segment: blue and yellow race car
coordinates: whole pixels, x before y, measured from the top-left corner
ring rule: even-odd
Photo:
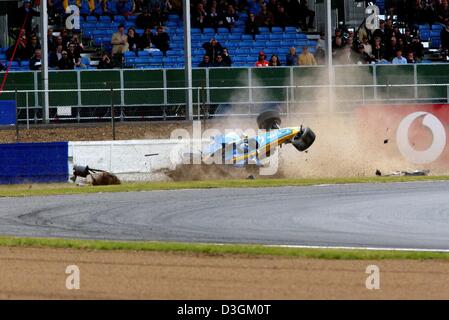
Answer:
[[[291,144],[299,151],[306,151],[314,142],[316,137],[314,132],[309,127],[290,127],[280,128],[281,120],[278,110],[270,110],[261,113],[257,119],[258,126],[260,130],[258,134],[253,136],[242,136],[235,133],[213,137],[213,142],[202,148],[202,156],[203,162],[211,164],[225,164],[239,167],[250,164],[258,166],[263,165],[263,160],[269,157],[277,147],[286,144]]]

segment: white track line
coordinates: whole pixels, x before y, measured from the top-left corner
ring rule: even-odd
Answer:
[[[449,249],[431,249],[409,248],[404,248],[370,247],[356,247],[334,246],[317,246],[297,245],[263,245],[266,247],[272,247],[291,248],[314,249],[327,249],[358,250],[381,251],[399,251],[422,252],[436,252],[449,253]]]

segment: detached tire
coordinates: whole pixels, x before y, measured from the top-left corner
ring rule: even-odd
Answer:
[[[297,150],[301,152],[306,150],[314,143],[316,136],[314,132],[309,128],[307,127],[292,140],[292,143]]]
[[[279,111],[275,110],[268,110],[270,111],[265,111],[259,114],[257,118],[257,122],[259,129],[269,130],[273,129],[277,129],[280,128],[281,122],[280,114]]]

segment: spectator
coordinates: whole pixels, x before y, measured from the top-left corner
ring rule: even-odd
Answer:
[[[232,60],[229,53],[227,48],[223,48],[222,54],[221,55],[223,59],[223,62],[224,66],[229,67],[233,66],[232,65]]]
[[[410,64],[416,63],[416,61],[414,57],[413,51],[409,51],[407,54],[407,63]]]
[[[61,36],[57,36],[59,37],[56,37],[54,45],[57,49],[58,46],[62,46],[65,51],[67,49],[67,45],[63,43],[63,40]]]
[[[277,10],[278,5],[278,1],[276,0],[269,0],[266,6],[267,6],[267,10],[274,14]]]
[[[314,56],[309,51],[307,46],[304,46],[301,54],[299,55],[298,60],[298,64],[301,65],[317,65],[317,63]]]
[[[102,55],[102,56],[97,67],[97,69],[112,69],[114,66],[110,57],[108,53],[106,52],[105,51]]]
[[[332,44],[332,55],[336,57],[337,56],[341,53],[340,52],[344,47],[343,41],[341,37],[340,36],[336,36]]]
[[[36,34],[32,34],[28,43],[27,41],[26,49],[27,53],[26,55],[26,59],[30,59],[32,56],[36,54],[36,50],[39,49],[41,49],[40,42],[39,44],[38,38]],[[40,53],[41,55],[41,52]]]
[[[375,39],[377,37],[381,39],[381,43],[385,43],[386,39],[385,26],[385,20],[380,20],[379,23],[379,28],[374,31],[372,37],[373,35],[373,39]]]
[[[415,58],[418,62],[422,60],[424,56],[424,48],[419,37],[420,36],[414,36],[411,46],[411,50],[413,51],[414,55]],[[448,26],[449,28],[449,23]]]
[[[53,35],[53,28],[49,28],[47,32],[47,36],[48,50],[51,51],[56,51],[55,40],[56,40],[54,36]]]
[[[216,59],[213,64],[213,67],[225,67],[226,65],[224,64],[223,57],[220,53],[219,55],[217,55]]]
[[[263,4],[262,7],[261,11],[256,17],[256,23],[257,23],[259,27],[268,27],[270,31],[270,33],[274,24],[274,17],[272,13],[268,11],[265,4]]]
[[[140,38],[140,49],[149,49],[153,47],[152,41],[153,37],[153,32],[152,34],[151,28],[146,28],[144,33]]]
[[[355,56],[351,47],[347,46],[345,46],[340,53],[336,63],[344,65],[352,64],[356,63],[356,61],[357,57]]]
[[[74,68],[74,64],[73,59],[69,59],[68,56],[68,52],[66,51],[62,51],[62,57],[58,62],[58,69],[61,70],[73,70]]]
[[[145,29],[150,28],[150,29],[154,27],[154,23],[152,18],[151,15],[146,7],[144,7],[143,11],[136,19],[136,27],[140,29]]]
[[[442,0],[440,5],[437,10],[437,21],[442,24],[446,25],[447,22],[449,22],[449,10],[448,1],[446,0]]]
[[[283,5],[282,4],[278,4],[276,10],[274,14],[275,25],[283,28],[284,32],[285,31],[285,27],[290,24],[289,21],[290,20],[288,16],[285,12],[285,9]]]
[[[167,20],[167,16],[162,10],[160,4],[156,4],[156,5],[151,13],[154,24],[159,27],[159,26],[163,26]]]
[[[134,28],[129,28],[128,30],[127,37],[128,47],[130,51],[134,51],[134,52],[138,51],[139,47],[139,45],[141,42],[139,36],[136,32]]]
[[[370,43],[369,42],[367,37],[365,37],[362,39],[362,43],[361,43],[363,46],[364,51],[367,55],[371,57],[372,55],[372,47]]]
[[[126,17],[130,16],[132,14],[133,8],[133,4],[134,6],[133,0],[118,0],[117,4],[117,8],[118,14],[122,15]]]
[[[19,9],[18,7],[15,17],[12,17],[11,21],[13,25],[17,26],[15,27],[20,27],[25,23],[24,26],[26,36],[29,36],[32,32],[32,23],[33,17],[37,17],[40,16],[40,13],[33,9],[32,5],[30,0],[24,0],[22,5]],[[26,23],[25,21],[25,17],[26,19]]]
[[[0,62],[0,71],[6,71],[6,69],[7,69],[5,65],[2,64],[2,62]]]
[[[69,37],[68,30],[64,28],[61,31],[60,36],[61,34],[63,44],[65,48],[67,48],[69,43],[71,40],[70,35]]]
[[[396,37],[391,37],[389,44],[387,47],[385,56],[386,60],[390,61],[396,56],[396,52],[399,50],[403,50],[402,49],[398,43]]]
[[[223,24],[226,27],[231,31],[234,26],[235,22],[237,19],[238,18],[234,8],[232,5],[228,5],[227,9],[224,15]]]
[[[365,52],[365,48],[363,44],[359,44],[358,49],[358,56],[355,56],[355,63],[358,64],[367,64],[371,62],[371,57]]]
[[[68,47],[67,51],[68,59],[72,60],[74,64],[76,67],[80,67],[81,65],[81,57],[80,52],[77,51],[75,46],[74,44],[70,44]]]
[[[204,55],[203,58],[203,60],[199,63],[198,67],[210,67],[212,65],[210,61],[210,57],[208,55]]]
[[[309,29],[313,29],[314,27],[314,23],[315,13],[314,11],[309,9],[308,6],[307,0],[300,0],[300,3],[299,16],[302,26],[303,27],[301,27],[303,31],[307,31]]]
[[[25,60],[29,59],[30,57],[27,47],[28,40],[24,29],[22,29],[19,37],[13,45],[6,51],[6,55],[9,61],[13,58],[13,52],[16,45],[17,44],[16,54],[15,52],[14,60],[18,61]],[[16,43],[19,42],[18,44]]]
[[[256,34],[259,34],[259,28],[257,23],[255,19],[255,15],[252,13],[250,13],[246,22],[245,27],[245,34],[249,34],[253,35],[253,39],[255,40],[256,36]]]
[[[402,50],[400,49],[396,51],[396,55],[395,58],[392,59],[392,64],[407,64],[407,59],[402,56]]]
[[[286,65],[289,66],[294,66],[298,65],[298,56],[296,52],[296,48],[295,47],[291,47],[289,50],[289,52],[286,56]]]
[[[282,65],[277,55],[272,55],[269,61],[269,66],[280,66]]]
[[[264,67],[269,66],[269,62],[265,59],[266,57],[264,52],[262,51],[260,51],[258,57],[258,59],[255,64],[256,67]]]
[[[191,24],[193,28],[200,28],[202,31],[206,26],[207,28],[207,21],[208,17],[207,13],[204,8],[203,3],[199,2],[196,6],[195,10],[192,12],[191,17]]]
[[[125,33],[125,29],[123,24],[118,25],[118,32],[114,33],[112,36],[111,42],[112,46],[112,55],[114,59],[118,62],[119,60],[121,61],[122,56],[124,52],[128,51],[129,47],[127,40],[127,36]]]
[[[378,63],[383,62],[385,59],[385,48],[381,41],[381,39],[380,37],[376,37],[374,41],[374,45],[372,49],[372,58]]]
[[[217,10],[216,5],[212,5],[208,14],[208,19],[206,25],[209,27],[215,28],[214,29],[216,33],[218,29],[222,24],[223,26],[223,18],[221,14],[217,12]]]
[[[41,58],[41,51],[40,49],[36,49],[33,56],[31,57],[29,67],[30,70],[40,70],[42,65]]]
[[[169,36],[162,26],[158,26],[156,35],[154,36],[152,41],[155,47],[159,49],[159,50],[163,52],[164,56],[166,55],[166,51],[169,50]]]
[[[49,67],[54,68],[55,68],[58,66],[58,62],[62,57],[62,53],[63,49],[62,45],[60,45],[55,49],[57,50],[49,52]]]
[[[445,27],[442,30],[440,35],[441,37],[441,46],[444,51],[446,51],[446,55],[449,48],[449,22],[447,22]],[[419,41],[419,38],[416,40]],[[415,44],[415,40],[413,43]],[[413,51],[415,51],[414,49]],[[421,45],[422,47],[422,44]]]
[[[84,45],[81,43],[77,34],[74,34],[72,37],[71,41],[69,42],[68,46],[73,45],[75,49],[76,54],[79,56],[84,50]]]
[[[294,26],[298,27],[300,23],[300,9],[301,11],[300,5],[298,0],[284,0],[282,3],[285,8],[285,11],[288,13],[289,17],[289,24],[296,25]]]
[[[205,42],[203,45],[203,47],[205,50],[205,54],[211,58],[211,60],[215,61],[217,55],[221,54],[223,50],[223,48],[219,42],[214,38],[212,38],[209,42]]]

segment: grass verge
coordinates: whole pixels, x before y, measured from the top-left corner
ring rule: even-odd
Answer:
[[[319,249],[295,248],[255,245],[223,244],[202,244],[167,242],[127,242],[95,240],[81,240],[46,238],[30,238],[0,237],[0,246],[13,247],[61,248],[87,250],[120,250],[143,251],[171,252],[190,253],[212,255],[228,255],[232,254],[258,256],[275,256],[299,258],[338,260],[369,260],[402,259],[425,260],[435,259],[442,260],[449,260],[449,253],[439,252],[413,251],[354,250],[350,249]]]
[[[77,186],[73,184],[66,183],[54,184],[36,184],[4,185],[0,185],[0,197],[12,197],[35,196],[74,194],[108,192],[121,192],[142,191],[165,190],[190,189],[224,188],[237,187],[270,187],[293,186],[305,186],[325,184],[371,183],[401,182],[424,181],[449,180],[449,176],[405,176],[401,177],[361,177],[339,178],[319,178],[297,179],[261,179],[249,180],[245,179],[237,180],[219,180],[197,181],[157,182],[125,183],[120,185],[104,186]]]

